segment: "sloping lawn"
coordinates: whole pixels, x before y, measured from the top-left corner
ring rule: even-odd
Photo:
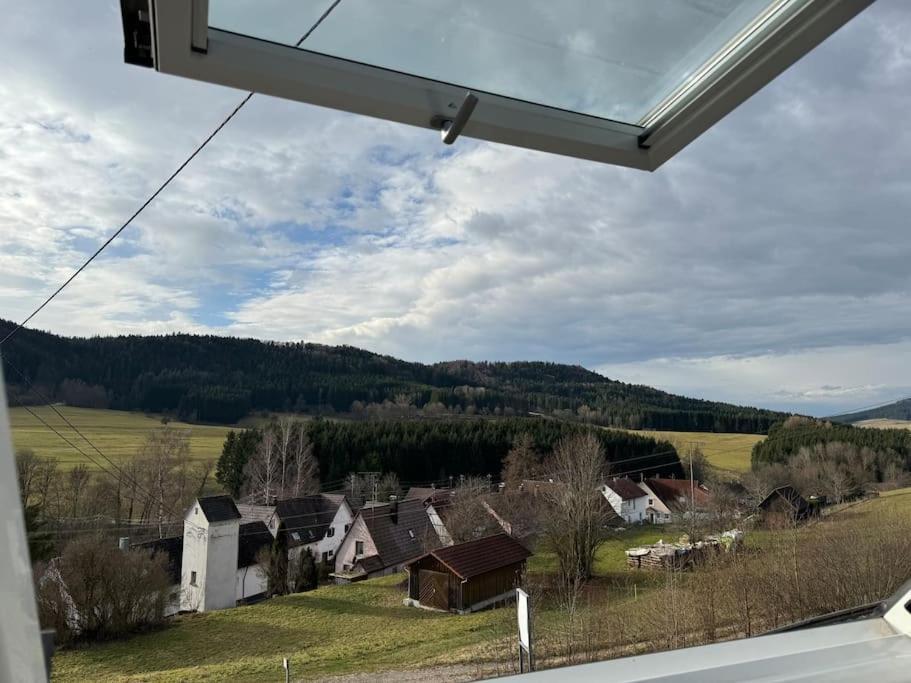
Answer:
[[[685,453],[694,444],[698,444],[711,465],[720,470],[734,474],[746,472],[751,469],[751,452],[754,444],[764,439],[765,435],[730,433],[686,432],[641,430],[636,433],[671,442],[678,451],[685,468]]]
[[[515,622],[514,609],[497,609],[463,617],[402,606],[405,590],[399,586],[403,574],[346,586],[331,586],[246,607],[178,618],[164,630],[116,642],[59,652],[54,659],[54,681],[249,681],[282,680],[282,657],[291,657],[294,678],[411,667],[457,660],[460,649],[483,643]]]
[[[58,410],[110,459],[115,461],[134,457],[150,431],[163,427],[160,417],[131,412],[56,406]],[[80,462],[94,470],[96,466],[23,408],[17,407],[9,410],[15,449],[25,448],[32,449],[38,456],[58,458],[61,469],[70,469]],[[223,426],[195,425],[171,420],[169,426],[190,432],[190,457],[194,459],[215,459],[220,455],[225,437],[232,428]],[[74,444],[103,464],[101,457],[54,412],[48,406],[30,408]]]

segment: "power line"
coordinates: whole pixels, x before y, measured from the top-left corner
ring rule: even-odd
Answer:
[[[10,339],[42,310],[94,261],[170,184],[209,143],[236,115],[250,100],[256,92],[250,91],[215,128],[171,174],[107,240],[52,293],[35,309],[0,340],[0,346]],[[299,47],[328,16],[342,0],[335,0],[329,7],[297,42],[294,47]]]

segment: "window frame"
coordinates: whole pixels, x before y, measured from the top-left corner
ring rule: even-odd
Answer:
[[[682,84],[637,126],[471,89],[480,101],[461,134],[468,137],[643,170],[655,170],[874,1],[870,0],[789,0],[787,11],[783,10],[739,49]],[[125,59],[129,62],[152,67],[161,72],[432,129],[439,117],[451,118],[469,88],[258,39],[208,26],[208,0],[121,0],[124,8]],[[131,55],[130,43],[139,27],[143,30],[150,25],[151,47]],[[125,8],[136,3],[149,2],[148,24],[144,24]]]

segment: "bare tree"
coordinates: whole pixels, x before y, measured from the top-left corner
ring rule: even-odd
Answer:
[[[305,423],[299,421],[294,446],[292,467],[293,471],[293,496],[299,496],[319,493],[319,464],[313,453],[313,447],[308,436]]]
[[[92,537],[73,540],[51,568],[47,568],[38,583],[37,602],[42,623],[57,627],[57,636],[63,643],[77,638],[91,640],[115,637],[161,622],[170,590],[170,583],[165,569],[163,556],[153,558],[146,552],[135,550],[123,552],[108,540]]]
[[[534,446],[534,441],[530,434],[522,433],[516,437],[510,450],[504,459],[501,475],[502,481],[506,483],[508,488],[516,488],[523,480],[534,479],[540,474],[540,461]]]
[[[549,473],[558,485],[548,487],[544,494],[550,503],[545,525],[545,535],[558,558],[560,577],[568,587],[591,576],[595,552],[604,539],[610,512],[600,488],[607,476],[607,465],[601,443],[595,435],[589,432],[562,439],[555,448],[548,465]]]
[[[490,492],[490,485],[487,478],[473,476],[460,479],[459,483],[453,491],[450,505],[441,508],[446,529],[454,542],[459,543],[479,538],[499,530],[497,521],[483,505],[484,496]]]
[[[375,493],[377,502],[382,502],[390,500],[391,496],[401,497],[402,489],[397,474],[390,472],[384,474],[377,480]]]
[[[68,511],[71,517],[77,517],[80,507],[80,503],[91,479],[91,475],[86,465],[80,463],[71,470],[68,475]]]
[[[195,468],[196,479],[199,483],[196,487],[196,497],[204,495],[211,475],[215,468],[216,461],[212,458],[203,460],[197,462]]]
[[[264,504],[269,504],[277,498],[280,479],[280,457],[275,432],[271,429],[266,429],[256,449],[246,465],[249,499],[255,503]]]
[[[189,437],[187,431],[165,426],[149,433],[140,449],[139,457],[144,467],[152,495],[149,504],[156,509],[156,518],[160,537],[164,537],[164,525],[172,516],[172,509],[183,505],[188,497],[188,488],[187,473],[189,462]]]

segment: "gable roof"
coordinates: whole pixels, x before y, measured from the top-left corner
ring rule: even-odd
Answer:
[[[256,555],[262,548],[270,546],[274,538],[263,521],[258,520],[241,524],[239,528],[238,551],[238,568],[248,567],[256,564]]]
[[[227,521],[234,519],[240,519],[241,516],[232,498],[227,495],[218,495],[214,496],[202,497],[197,499],[198,504],[209,523]]]
[[[637,484],[627,477],[616,479],[610,479],[604,484],[622,498],[622,500],[630,500],[642,497],[647,495]]]
[[[165,555],[165,568],[173,584],[179,584],[181,580],[181,573],[183,550],[183,537],[179,536],[158,539],[132,544],[131,549],[150,550],[153,558],[161,555]]]
[[[645,484],[650,487],[657,497],[669,507],[680,507],[681,504],[688,509],[691,496],[696,509],[705,508],[711,503],[711,495],[696,482],[686,479],[653,478],[645,480]]]
[[[806,513],[809,509],[809,504],[793,486],[786,485],[773,489],[759,505],[760,509],[767,510],[775,500],[783,500],[800,514]]]
[[[372,538],[383,568],[403,563],[425,553],[429,550],[440,546],[439,536],[433,527],[429,516],[421,501],[416,498],[395,503],[381,504],[362,509],[359,514]]]
[[[524,561],[533,554],[520,543],[505,533],[495,535],[451,546],[435,549],[422,557],[433,556],[461,579],[465,580]]]
[[[275,506],[244,504],[237,503],[236,506],[241,516],[242,522],[255,521],[262,521],[267,523],[275,511]]]
[[[316,542],[322,539],[341,505],[345,500],[344,496],[336,494],[318,494],[276,501],[275,514],[279,521],[279,533],[283,533],[289,548]]]

